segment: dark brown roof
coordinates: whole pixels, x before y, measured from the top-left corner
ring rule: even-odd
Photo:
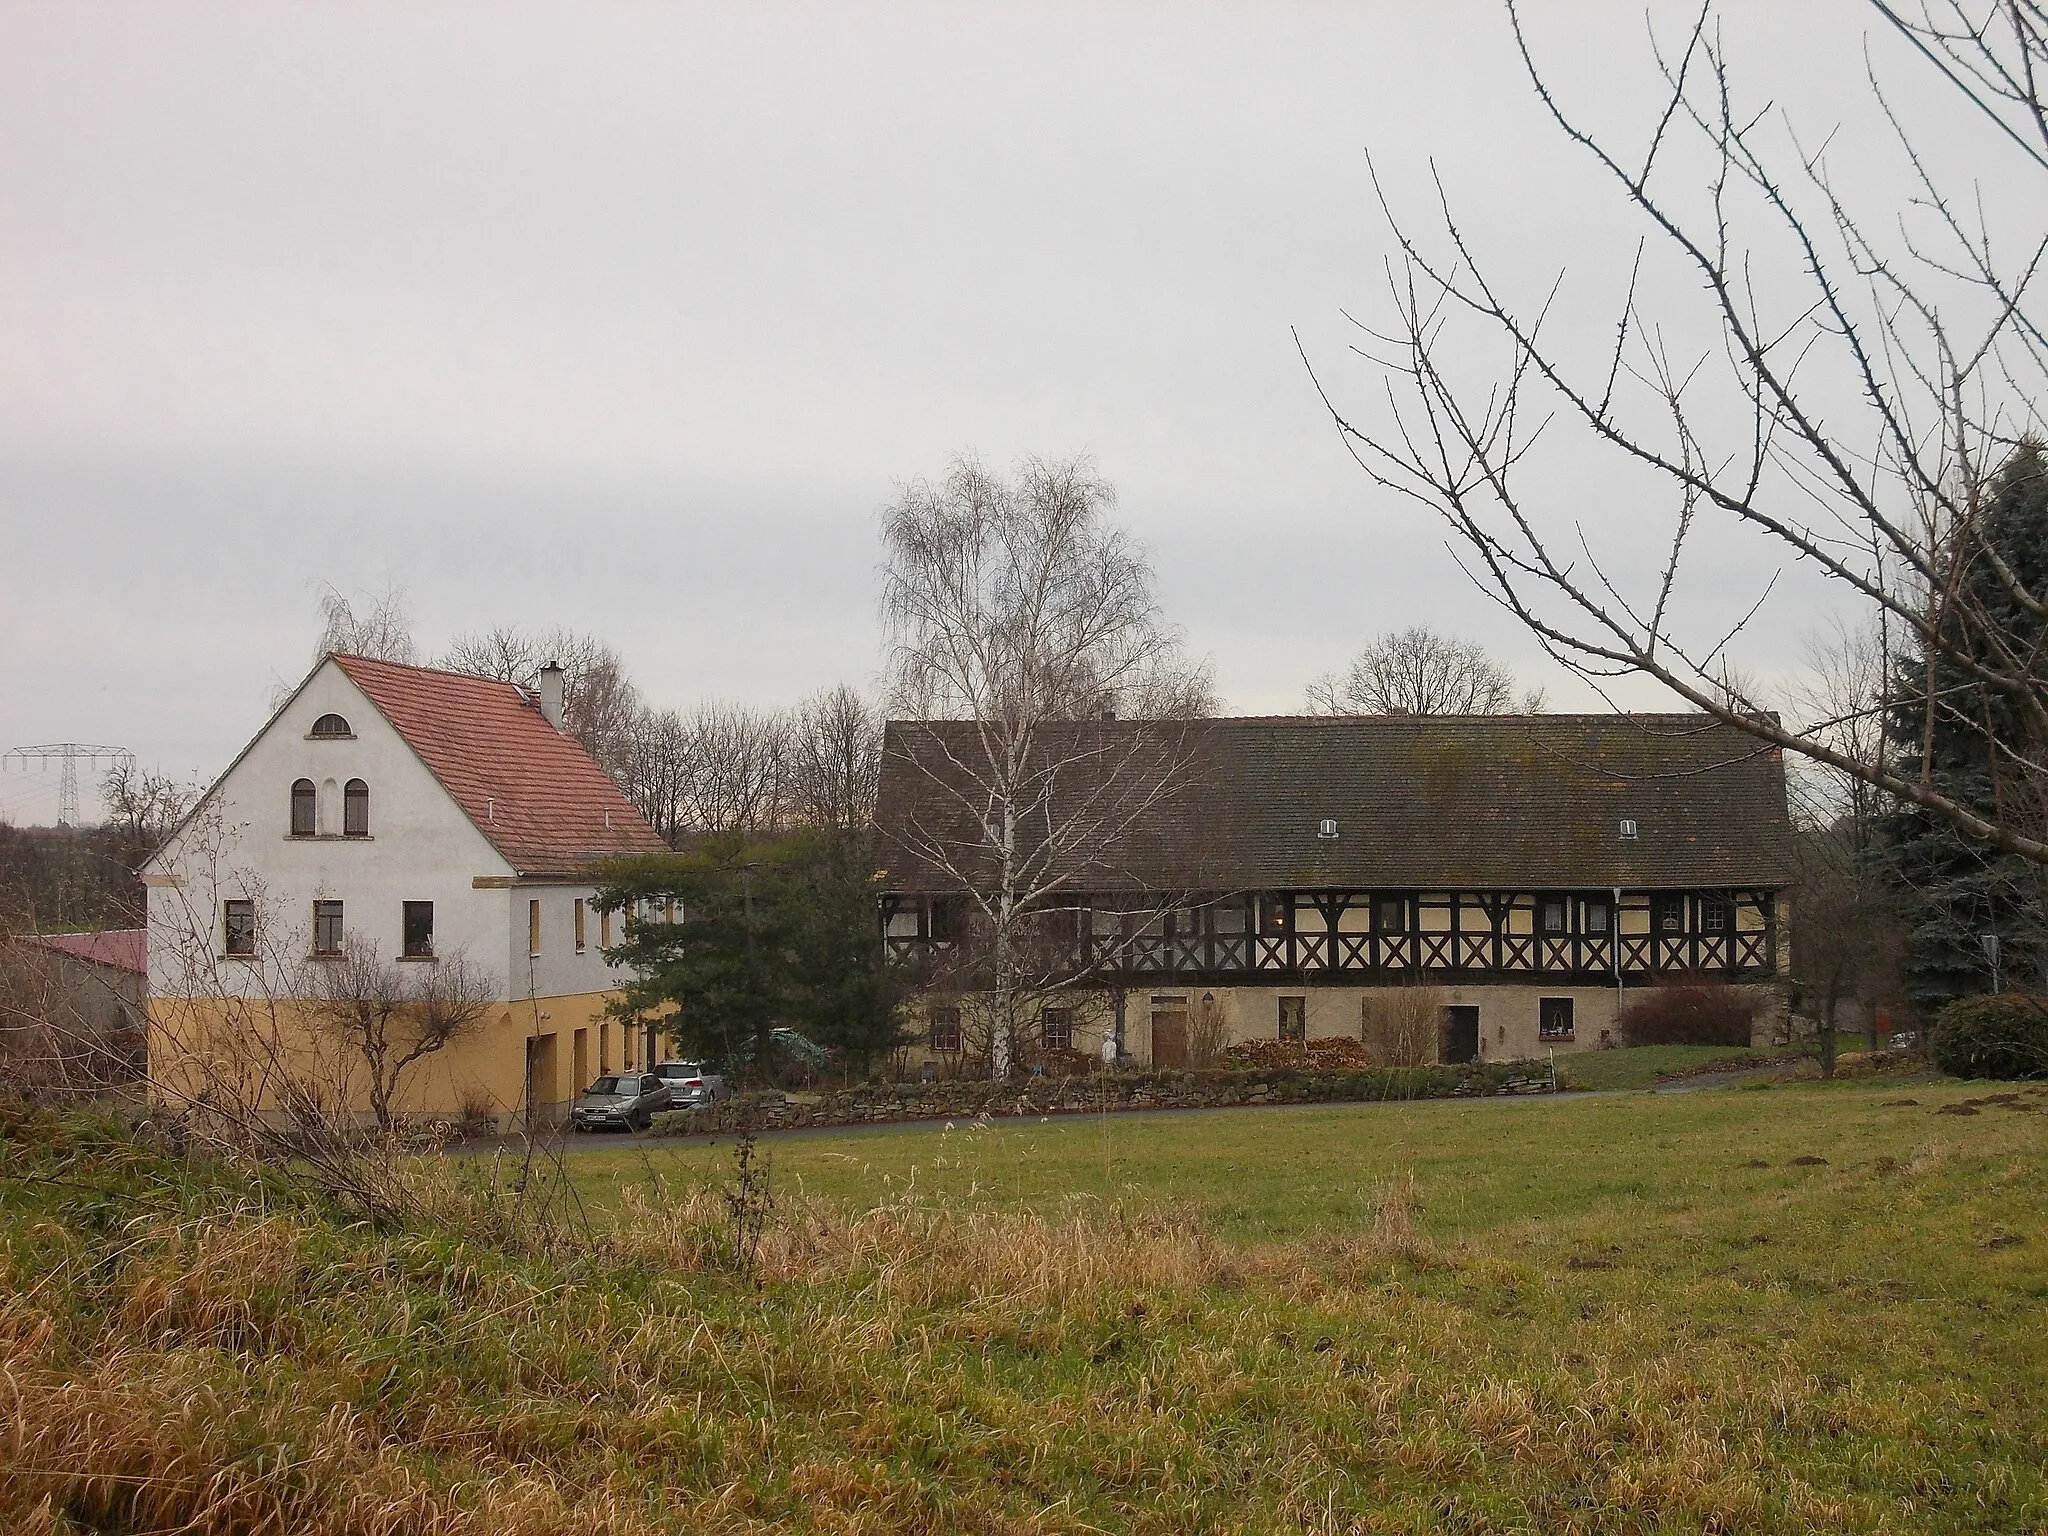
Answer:
[[[1781,754],[1703,715],[1601,715],[1232,719],[1174,727],[1134,722],[1087,722],[1050,728],[1040,753],[1073,764],[1052,776],[1052,825],[1091,794],[1091,763],[1133,763],[1130,744],[1155,731],[1179,768],[1177,789],[1129,818],[1129,830],[1073,877],[1072,889],[1236,890],[1331,887],[1352,889],[1777,887],[1789,883],[1789,829]],[[980,753],[971,723],[892,723],[887,730],[878,812],[886,890],[944,890],[951,884],[932,855],[939,848],[965,859],[980,837],[967,795],[949,794],[924,764],[973,764]],[[965,789],[969,769],[945,765],[937,775]],[[1324,819],[1337,822],[1336,838],[1318,836]],[[1637,824],[1633,840],[1620,836],[1624,818]]]
[[[332,658],[385,715],[497,851],[521,874],[569,874],[598,859],[634,853],[667,851],[665,843],[574,737],[556,731],[524,692],[511,683],[345,655]]]

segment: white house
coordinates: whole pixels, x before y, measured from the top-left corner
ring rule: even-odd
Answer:
[[[538,694],[504,682],[350,656],[327,656],[230,766],[142,874],[148,890],[148,970],[151,1073],[159,1092],[196,1099],[229,1091],[275,1105],[287,1074],[312,1072],[318,1091],[362,1101],[346,1050],[321,1036],[318,968],[354,953],[375,956],[402,985],[416,967],[462,967],[480,979],[490,1001],[483,1023],[410,1071],[400,1107],[416,1113],[546,1114],[604,1069],[647,1063],[655,1045],[603,1016],[618,979],[601,954],[615,920],[595,911],[590,865],[606,857],[666,850],[660,838],[561,723],[562,673],[543,671]]]

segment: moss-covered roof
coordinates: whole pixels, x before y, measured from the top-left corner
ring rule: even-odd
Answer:
[[[1334,887],[1355,889],[1776,887],[1788,883],[1789,830],[1781,753],[1703,715],[1600,715],[1230,719],[1189,723],[1085,722],[1048,727],[1034,746],[1033,806],[1020,847],[1042,847],[1046,829],[1078,828],[1062,858],[1075,889],[1231,890]],[[885,889],[907,893],[955,886],[941,865],[985,858],[986,755],[969,722],[895,722],[886,731],[879,811]],[[1326,818],[1338,824],[1335,838],[1318,835]]]

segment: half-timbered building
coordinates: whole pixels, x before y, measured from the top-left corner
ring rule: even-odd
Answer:
[[[1126,1058],[1163,1067],[1186,1064],[1191,1012],[1233,1040],[1358,1035],[1380,988],[1421,985],[1441,1011],[1441,1059],[1518,1059],[1612,1043],[1629,993],[1679,977],[1709,977],[1758,989],[1759,1015],[1783,1011],[1790,845],[1782,758],[1732,728],[1692,715],[1528,715],[1479,717],[1237,718],[1174,727],[1173,746],[1152,758],[1165,782],[1142,794],[1120,791],[1132,814],[1100,820],[1098,843],[1070,835],[1036,880],[1031,1018],[1040,1044],[1093,1053],[1110,1033]],[[979,745],[971,723],[894,723],[887,730],[878,817],[883,855],[881,938],[892,961],[929,967],[935,980],[915,1005],[929,1054],[973,1049],[959,1012],[988,982],[985,905],[1000,863],[993,840],[1076,826],[1103,797],[1092,764],[1146,762],[1129,744],[1155,724],[1104,720],[1055,727],[1032,747],[1057,767],[1027,778],[1032,804],[999,808],[973,770]]]

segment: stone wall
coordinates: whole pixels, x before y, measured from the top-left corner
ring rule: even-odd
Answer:
[[[1268,1104],[1360,1102],[1497,1095],[1555,1091],[1548,1064],[1521,1062],[1359,1071],[1212,1071],[1096,1074],[1064,1078],[863,1085],[821,1094],[747,1093],[708,1106],[656,1114],[652,1123],[656,1134],[689,1135],[936,1119],[971,1120],[1177,1108],[1204,1108]]]

